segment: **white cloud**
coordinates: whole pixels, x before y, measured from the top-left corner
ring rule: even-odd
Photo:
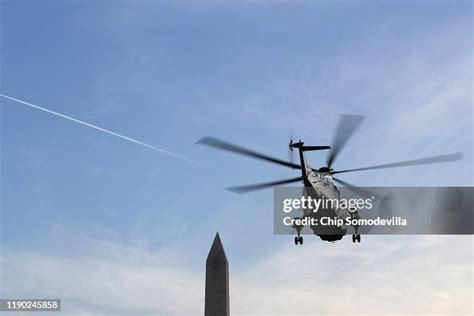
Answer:
[[[420,236],[407,237],[399,236],[384,237],[380,236],[368,236],[362,246],[349,243],[342,243],[338,245],[321,245],[287,249],[238,276],[238,280],[234,282],[234,300],[243,312],[269,314],[362,314],[366,315],[391,313],[397,315],[418,314],[472,314],[472,278],[471,257],[472,237]]]
[[[14,297],[56,297],[61,298],[63,311],[68,314],[84,313],[93,315],[112,314],[138,315],[143,314],[174,315],[188,315],[201,314],[203,298],[203,287],[198,276],[192,274],[177,262],[173,264],[169,262],[169,258],[148,255],[143,249],[135,249],[114,246],[109,244],[107,254],[102,257],[98,257],[93,255],[80,257],[61,257],[53,255],[31,254],[17,254],[5,256],[2,260],[2,286],[3,296]]]

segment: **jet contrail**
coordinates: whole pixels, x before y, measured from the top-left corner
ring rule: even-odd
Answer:
[[[17,99],[13,97],[2,94],[0,96],[5,98],[22,104],[45,112],[80,124],[97,130],[120,138],[131,142],[168,155],[188,162],[190,163],[197,164],[197,163],[187,158],[177,154],[156,147],[126,136],[120,134],[85,122],[63,114],[35,105],[22,100]]]

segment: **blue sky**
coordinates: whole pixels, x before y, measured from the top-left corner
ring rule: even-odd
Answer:
[[[223,189],[228,186],[296,176],[297,172],[194,145],[202,136],[217,136],[285,159],[289,130],[309,144],[329,145],[339,113],[364,114],[367,118],[335,164],[340,169],[463,151],[465,160],[452,164],[348,174],[343,179],[359,185],[404,186],[472,186],[472,3],[466,2],[285,2],[86,2],[1,2],[1,93],[49,108],[199,161],[197,166],[1,98],[1,205],[2,285],[0,296],[60,296],[69,312],[98,314],[115,312],[112,288],[124,295],[119,308],[127,313],[189,314],[202,306],[204,260],[216,229],[220,231],[231,262],[232,311],[245,314],[250,303],[261,314],[275,314],[283,298],[290,295],[289,307],[307,314],[316,303],[328,313],[342,313],[330,300],[310,295],[323,291],[327,275],[362,292],[386,283],[388,294],[375,302],[338,287],[332,288],[358,300],[359,308],[394,309],[394,313],[431,312],[414,308],[409,300],[397,307],[389,301],[402,300],[406,284],[418,277],[422,299],[439,301],[432,307],[445,312],[456,303],[460,312],[469,312],[469,298],[472,291],[472,237],[369,237],[356,247],[347,239],[335,244],[321,243],[318,238],[307,238],[304,249],[294,249],[291,236],[273,236],[272,190],[238,196]],[[303,284],[291,281],[292,273],[309,274],[313,269],[328,272],[311,277]],[[416,264],[426,267],[423,273],[407,265],[414,253],[423,255]],[[394,274],[372,279],[374,267],[383,266]],[[428,280],[432,277],[450,288],[443,295]],[[175,305],[167,295],[189,293]],[[312,165],[319,166],[326,156],[314,153]],[[261,299],[272,288],[273,305]],[[152,292],[155,303],[141,301]],[[284,288],[275,287],[276,280],[289,285]],[[258,285],[250,281],[265,273]],[[395,273],[408,275],[410,279],[397,278]],[[69,284],[71,280],[78,284],[75,292]],[[62,271],[56,277],[49,271]],[[354,271],[348,276],[340,271]]]

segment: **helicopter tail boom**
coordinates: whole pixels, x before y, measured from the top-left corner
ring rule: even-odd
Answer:
[[[329,146],[302,146],[301,149],[303,151],[311,151],[324,150],[328,150],[332,148]]]
[[[301,150],[302,151],[309,151],[324,150],[328,150],[332,148],[329,146],[304,146],[304,142],[300,141],[296,143],[293,143],[291,140],[289,145],[290,149],[297,148]]]

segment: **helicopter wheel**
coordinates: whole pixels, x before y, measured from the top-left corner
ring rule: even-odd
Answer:
[[[356,235],[352,235],[352,242],[355,243],[356,241]]]
[[[356,238],[357,242],[360,243],[361,241],[361,236],[359,233]]]
[[[301,236],[296,236],[294,239],[295,245],[301,244],[302,246],[303,242],[303,237]]]

